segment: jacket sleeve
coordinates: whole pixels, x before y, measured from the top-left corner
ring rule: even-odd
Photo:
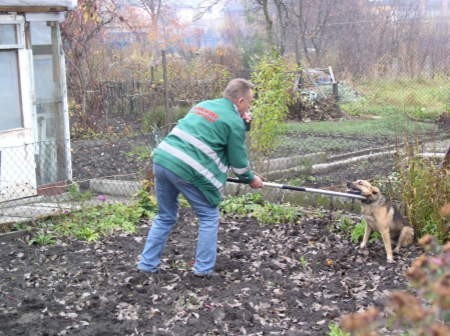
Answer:
[[[245,129],[243,125],[239,127],[232,127],[228,137],[227,154],[230,167],[234,174],[241,180],[248,183],[252,181],[254,177],[254,173],[251,171],[248,158],[247,150],[245,142]]]

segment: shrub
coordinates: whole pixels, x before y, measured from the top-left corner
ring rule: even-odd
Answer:
[[[418,149],[413,146],[408,146],[406,150],[406,156],[398,163],[399,173],[397,183],[397,187],[400,192],[402,201],[405,208],[405,212],[410,224],[414,227],[417,238],[426,234],[432,234],[441,242],[448,240],[450,236],[449,228],[444,218],[439,215],[439,210],[442,205],[446,203],[450,192],[450,183],[445,169],[441,168],[439,164],[429,159],[416,155]]]
[[[388,297],[384,307],[384,315],[376,308],[371,308],[366,311],[346,315],[342,317],[340,325],[343,330],[349,332],[353,335],[377,335],[376,331],[381,327],[400,329],[407,332],[406,335],[429,335],[442,336],[450,334],[450,329],[448,325],[450,321],[450,242],[443,246],[438,244],[437,240],[430,235],[426,235],[418,241],[424,248],[426,253],[416,258],[407,272],[410,283],[416,290],[416,296],[406,292],[399,291],[391,293]]]
[[[292,99],[289,90],[291,89],[293,81],[293,73],[287,73],[287,63],[277,54],[273,55],[266,55],[257,63],[252,74],[251,79],[255,85],[257,94],[252,111],[254,117],[252,123],[252,128],[250,132],[250,144],[253,150],[262,154],[268,154],[274,150],[278,136],[282,134],[283,130],[282,124],[288,113],[288,106]]]

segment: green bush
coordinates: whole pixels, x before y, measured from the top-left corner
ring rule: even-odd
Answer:
[[[445,219],[439,215],[439,210],[441,206],[447,202],[450,194],[450,183],[445,169],[441,168],[438,162],[417,155],[418,151],[417,146],[407,146],[406,151],[406,155],[399,160],[398,165],[398,177],[397,184],[409,223],[414,227],[417,238],[427,233],[434,235],[441,242],[448,240],[450,237],[450,231]]]
[[[250,144],[252,149],[258,153],[264,154],[268,154],[272,152],[276,146],[280,136],[284,131],[283,122],[286,118],[288,114],[288,107],[292,99],[291,91],[294,73],[287,71],[287,64],[280,55],[276,54],[266,55],[257,63],[251,76],[252,81],[256,87],[256,98],[252,110],[253,116],[252,127],[250,133]]]

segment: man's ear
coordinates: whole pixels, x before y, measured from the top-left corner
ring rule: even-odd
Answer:
[[[378,194],[380,192],[379,188],[372,186],[371,188],[372,194]]]

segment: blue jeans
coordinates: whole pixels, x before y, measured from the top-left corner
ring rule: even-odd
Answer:
[[[142,252],[140,261],[137,269],[148,272],[154,272],[158,270],[160,264],[160,260],[168,237],[176,221],[178,212],[178,196],[181,192],[188,201],[199,219],[199,226],[195,259],[193,270],[194,274],[207,274],[213,271],[215,265],[217,253],[217,239],[219,220],[219,211],[217,206],[211,206],[199,189],[193,185],[187,182],[160,165],[154,164],[153,168],[155,179],[156,196],[158,203],[158,212],[149,231],[146,243]]]

